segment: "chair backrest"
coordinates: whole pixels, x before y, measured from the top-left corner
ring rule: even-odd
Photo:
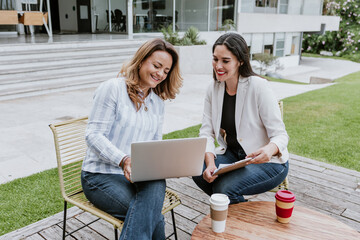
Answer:
[[[81,173],[82,163],[85,157],[87,146],[85,140],[85,131],[87,124],[88,117],[81,118],[65,121],[60,123],[54,124],[49,125],[53,133],[56,153],[59,177],[62,196],[65,198],[73,195],[83,191],[81,183]]]

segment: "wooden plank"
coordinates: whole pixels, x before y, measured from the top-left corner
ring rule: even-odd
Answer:
[[[354,210],[347,208],[349,209],[347,209],[340,215],[348,218],[349,218],[355,221],[360,223],[360,212],[358,211],[352,211]]]
[[[199,201],[196,199],[192,197],[190,197],[184,194],[177,192],[177,193],[181,200],[183,206],[184,205],[185,205],[195,210],[204,214],[208,214],[210,211],[209,204],[210,203],[206,204],[203,202]],[[204,194],[207,196],[205,193]],[[195,195],[194,197],[196,197]]]
[[[62,239],[62,228],[57,225],[54,225],[50,227],[43,230],[38,233],[45,239],[49,239],[60,240]],[[71,236],[69,236],[65,239],[69,240],[73,240],[75,239]]]
[[[300,171],[296,171],[296,174],[294,174],[296,177],[305,181],[311,182],[321,186],[328,187],[334,190],[341,192],[358,195],[360,198],[360,193],[354,192],[354,189],[350,187],[346,186],[343,185],[336,182],[332,182],[330,185],[328,180],[326,180],[322,179],[316,176],[312,176],[306,173]],[[290,187],[291,189],[291,185],[290,183]]]
[[[92,214],[87,212],[84,212],[74,217],[83,223],[86,224],[88,224],[93,221],[100,218],[98,218],[98,217]]]
[[[95,240],[93,239],[100,240],[108,240],[93,230],[87,227],[84,228],[72,234],[76,239],[81,240]],[[110,238],[113,239],[114,239],[114,237]]]
[[[62,227],[63,216],[63,212],[61,212],[54,215],[27,226],[4,235],[0,236],[0,240],[11,239],[21,239],[32,235],[47,228],[60,222]],[[76,207],[73,207],[67,210],[67,217],[70,218],[84,211]]]
[[[196,225],[196,223],[176,213],[175,212],[176,226],[177,228],[182,230],[187,233],[191,234]],[[165,218],[165,222],[170,224],[172,223],[171,218],[170,219],[167,215]]]
[[[309,163],[297,161],[290,160],[290,168],[294,165],[299,166],[303,168],[319,172],[324,172],[322,171],[326,170],[326,168],[321,166],[314,165]]]
[[[290,154],[290,159],[291,159],[290,163],[293,161],[297,161],[309,163],[313,165],[324,167],[328,169],[332,169],[338,171],[338,172],[342,172],[346,174],[354,176],[358,178],[360,178],[360,172],[359,172],[355,170],[345,168],[327,163],[319,161],[304,157],[293,154]]]
[[[177,236],[179,240],[190,240],[191,238],[191,234],[185,232],[179,229],[177,229]],[[169,236],[172,232],[173,234],[173,226],[170,224],[166,224],[165,227],[165,236]],[[168,239],[172,240],[175,240],[175,237],[173,236]]]
[[[27,237],[23,240],[43,240],[45,239],[38,234],[33,234],[35,235],[32,235],[28,237]]]
[[[183,204],[181,204],[174,209],[175,213],[177,213],[182,216],[191,220],[192,220],[200,215],[201,213]]]
[[[184,185],[177,181],[170,179],[167,181],[168,185],[168,187],[172,189],[177,192],[180,192],[190,197],[195,197],[200,201],[206,204],[208,204],[208,200],[209,198],[206,194],[204,195],[203,191],[189,187],[184,187]]]
[[[198,216],[198,217],[194,219],[192,220],[196,223],[199,223],[207,214],[202,214]]]
[[[47,22],[48,13],[37,12],[25,11],[21,17],[20,18],[19,22],[25,25],[30,25],[41,26],[44,24],[43,21],[43,16],[45,19],[46,24]]]
[[[326,180],[330,182],[328,185],[329,185],[334,182],[348,187],[353,189],[355,188],[355,184],[354,182],[350,182],[330,175],[308,169],[302,168],[301,166],[291,165],[290,168],[290,173],[289,171],[290,176],[296,176],[298,172],[301,172],[320,179]],[[291,185],[291,178],[289,178],[290,183]]]
[[[17,11],[11,10],[0,10],[0,25],[11,25],[18,24],[18,15]]]
[[[307,182],[309,183],[304,184],[302,180],[300,180],[293,176],[292,181],[296,184],[294,184],[296,188],[292,189],[295,194],[296,195],[300,193],[302,193],[317,199],[321,200],[325,200],[330,203],[341,206],[342,207],[360,211],[360,199],[357,197],[350,194],[340,193],[329,188],[328,188],[311,183]],[[307,187],[306,188],[302,187],[298,187],[302,185]],[[320,207],[319,205],[318,208]]]
[[[89,227],[107,239],[114,239],[115,235],[113,226],[109,223],[104,220],[100,219],[100,220],[93,223],[89,225]],[[120,231],[118,231],[118,236],[120,236]]]

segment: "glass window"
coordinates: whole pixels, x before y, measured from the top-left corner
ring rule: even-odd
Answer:
[[[279,9],[279,13],[282,14],[287,14],[288,12],[288,0],[280,0]]]
[[[273,45],[264,45],[264,52],[265,54],[269,54],[272,55],[273,53]]]
[[[134,25],[133,29],[134,33],[145,32],[159,32],[162,27],[167,27],[173,23],[173,0],[133,0],[133,14],[135,18],[134,21]]]
[[[277,12],[277,8],[278,0],[256,0],[255,3],[255,12],[260,13],[275,13]]]
[[[276,41],[276,49],[275,56],[282,57],[284,56],[284,52],[285,40],[283,39],[279,39],[277,40]]]
[[[177,18],[176,25],[176,29],[180,31],[186,31],[190,26],[194,26],[200,31],[208,31],[208,10],[209,4],[208,6],[209,0],[176,0],[176,14],[180,13]]]
[[[210,31],[216,31],[221,30],[222,26],[223,27],[226,20],[231,20],[235,23],[234,18],[235,0],[227,0],[221,1],[215,0],[211,0],[210,3]]]

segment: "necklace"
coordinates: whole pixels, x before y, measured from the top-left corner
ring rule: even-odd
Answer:
[[[145,95],[144,93],[140,88],[139,92],[139,96],[142,98],[144,106],[144,110],[147,112],[148,111],[148,107],[146,106]]]

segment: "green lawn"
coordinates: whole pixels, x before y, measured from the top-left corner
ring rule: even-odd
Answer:
[[[360,133],[360,71],[337,80],[337,84],[329,87],[288,98],[284,100],[284,120],[290,137],[289,152],[299,155],[360,171],[360,143],[359,139]],[[59,212],[63,211],[63,201],[60,192],[56,168],[4,184],[0,185],[0,235],[20,228]],[[192,137],[197,137],[200,125],[164,135],[164,139]]]
[[[278,82],[284,83],[297,84],[304,85],[308,85],[308,83],[299,82],[286,79],[280,79],[267,76],[262,76],[265,78],[269,80],[269,81]]]
[[[360,143],[359,139],[360,131],[360,71],[346,76],[337,80],[337,84],[329,87],[288,98],[284,100],[284,120],[290,138],[289,147],[289,152],[299,155],[311,158],[355,170],[360,171]]]

